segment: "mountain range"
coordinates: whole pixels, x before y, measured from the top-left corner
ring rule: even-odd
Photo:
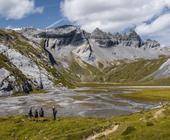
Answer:
[[[170,47],[162,47],[159,42],[150,39],[144,40],[133,30],[131,30],[125,33],[114,33],[114,34],[105,32],[97,28],[91,33],[89,33],[78,27],[70,25],[65,25],[60,27],[49,29],[45,29],[23,28],[15,30],[16,29],[0,29],[0,96],[7,95],[23,91],[23,83],[28,80],[34,89],[52,89],[58,86],[62,86],[70,88],[76,88],[80,83],[89,82],[102,82],[125,84],[148,85],[170,85]]]

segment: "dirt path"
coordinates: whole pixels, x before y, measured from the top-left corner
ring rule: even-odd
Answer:
[[[102,136],[107,136],[112,133],[113,133],[118,129],[119,125],[115,125],[113,128],[107,129],[104,131],[96,134],[92,136],[90,136],[85,140],[96,140],[96,139],[101,137]]]
[[[161,109],[156,112],[155,113],[153,117],[156,119],[157,119],[164,116],[164,113],[162,113],[166,110],[163,108]]]

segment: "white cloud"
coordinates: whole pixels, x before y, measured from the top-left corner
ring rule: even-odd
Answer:
[[[42,13],[43,11],[43,7],[35,7],[35,1],[33,0],[0,0],[0,16],[5,18],[8,19],[20,19],[24,17],[29,14],[38,13]]]
[[[144,23],[140,25],[136,28],[136,31],[140,34],[144,35],[147,34],[147,35],[149,34],[158,33],[163,31],[169,28],[170,28],[170,13],[168,14],[166,14],[162,15],[156,19],[156,20],[149,24]]]
[[[91,31],[98,27],[106,31],[112,32],[121,31],[130,26],[135,25],[137,26],[137,30],[142,34],[150,34],[154,32],[159,32],[159,31],[163,32],[168,27],[167,23],[170,23],[169,20],[169,15],[164,15],[160,17],[150,25],[142,24],[145,21],[152,18],[155,14],[159,13],[165,6],[170,8],[170,0],[90,0],[92,1],[86,0],[64,0],[61,5],[61,9],[64,16],[68,18],[70,22],[75,22],[80,25],[85,29],[88,31]]]
[[[169,46],[170,42],[169,38],[170,30],[170,13],[168,14],[166,14],[162,15],[156,19],[156,20],[149,24],[144,23],[140,25],[136,28],[137,33],[138,33],[143,36],[148,36],[146,37],[152,38],[158,40],[163,44],[168,44]]]

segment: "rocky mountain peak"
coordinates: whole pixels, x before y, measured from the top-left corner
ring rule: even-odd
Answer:
[[[77,27],[70,25],[66,25],[64,26],[59,26],[61,27],[47,29],[42,31],[41,33],[37,34],[38,37],[43,38],[55,38],[66,37],[71,36],[77,32]]]
[[[98,45],[99,47],[106,48],[110,47],[115,45],[113,39],[112,41],[112,36],[108,33],[104,32],[98,28],[96,28],[91,34],[91,39],[95,40],[95,41]]]
[[[118,46],[124,46],[137,47],[141,47],[142,45],[142,40],[140,36],[133,30],[130,31],[130,32],[122,34],[118,33],[117,33],[113,35],[110,33],[103,32],[103,31],[98,28],[97,28],[92,32],[91,37],[92,39],[96,39],[95,40],[99,45],[101,47],[105,47],[105,48],[109,47]]]
[[[36,36],[38,38],[48,38],[55,39],[56,41],[56,46],[61,46],[72,45],[77,46],[81,44],[85,41],[87,41],[83,38],[86,38],[94,40],[97,44],[97,46],[104,48],[120,46],[129,47],[136,47],[134,48],[146,47],[153,48],[158,47],[161,45],[156,41],[150,40],[150,39],[145,42],[141,39],[141,37],[137,34],[135,30],[129,30],[128,32],[124,33],[119,33],[113,34],[105,32],[98,28],[95,29],[92,33],[88,33],[75,26],[71,25],[65,25],[56,28],[46,29],[47,30],[36,31],[38,32]],[[33,32],[33,29],[30,29],[30,32]],[[35,30],[34,33],[36,33]]]
[[[153,48],[160,47],[160,43],[159,42],[155,40],[148,39],[144,42],[143,46],[146,48]]]
[[[128,34],[128,36],[130,39],[134,39],[139,40],[140,39],[141,40],[140,36],[137,34],[135,30],[131,30]]]
[[[67,34],[71,32],[75,32],[78,31],[78,27],[71,25],[64,25],[53,29],[52,27],[52,29],[48,29],[47,32],[52,32],[58,34]]]
[[[134,45],[136,47],[141,47],[142,45],[142,41],[141,37],[137,34],[135,30],[131,30],[127,35],[127,40],[124,41],[129,41],[127,42],[131,45],[130,46]]]
[[[91,34],[91,38],[101,38],[99,39],[103,38],[107,38],[108,36],[109,35],[105,32],[104,32],[98,28],[96,28]]]

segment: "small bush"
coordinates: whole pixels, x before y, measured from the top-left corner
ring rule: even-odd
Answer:
[[[146,126],[153,126],[154,125],[153,122],[148,122],[150,121],[146,122]]]
[[[136,130],[135,127],[131,126],[128,126],[124,132],[123,131],[122,135],[127,135],[131,133]]]

